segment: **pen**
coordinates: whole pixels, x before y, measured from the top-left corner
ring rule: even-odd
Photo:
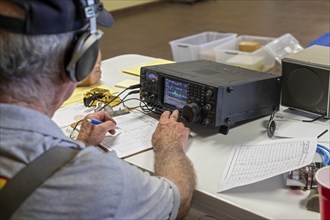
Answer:
[[[97,125],[102,123],[104,122],[94,119],[87,119],[87,121],[93,124]]]
[[[90,123],[96,125],[104,123],[103,122],[96,119],[87,119],[88,123],[89,121]],[[115,128],[116,129],[120,129],[117,125]]]

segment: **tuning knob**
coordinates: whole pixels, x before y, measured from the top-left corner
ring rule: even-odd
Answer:
[[[184,106],[182,110],[182,115],[185,120],[190,123],[193,122],[197,122],[199,121],[201,117],[200,110],[199,106],[195,103],[191,103]]]

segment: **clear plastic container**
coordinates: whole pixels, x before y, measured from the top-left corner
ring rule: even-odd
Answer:
[[[299,44],[298,40],[291,35],[292,34],[287,33],[278,38],[271,42],[266,45],[266,47],[275,58],[277,62],[279,62],[281,65],[281,60],[285,57],[290,54],[295,53],[301,50],[303,50],[303,47]]]
[[[238,37],[215,47],[214,49],[216,58],[216,62],[225,63],[231,65],[238,66],[259,71],[266,71],[275,66],[275,58],[273,54],[265,46],[276,39],[275,38],[243,35]],[[239,50],[239,44],[242,42],[258,42],[261,46],[260,48],[252,52],[244,52]]]
[[[213,49],[217,46],[223,43],[233,39],[237,36],[237,34],[231,33],[207,32],[197,34],[171,41],[169,43],[171,47],[173,58],[175,62],[187,61],[203,59],[211,60],[215,61],[215,55]]]

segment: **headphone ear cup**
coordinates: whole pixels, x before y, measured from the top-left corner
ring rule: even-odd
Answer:
[[[79,36],[74,39],[67,51],[65,60],[66,66],[66,71],[68,76],[70,80],[74,82],[78,82],[86,78],[90,73],[95,65],[97,59],[99,48],[99,38],[86,32]]]
[[[75,76],[76,82],[81,81],[87,77],[90,74],[94,67],[96,63],[98,55],[99,49],[99,41],[97,40],[82,54],[81,58],[77,61],[76,65]]]

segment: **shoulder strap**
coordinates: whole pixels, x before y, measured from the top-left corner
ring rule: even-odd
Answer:
[[[53,147],[38,157],[15,175],[4,187],[0,192],[0,219],[4,220],[9,219],[16,210],[34,190],[38,188],[41,184],[51,176],[58,170],[72,159],[78,153],[80,149],[61,147]]]

